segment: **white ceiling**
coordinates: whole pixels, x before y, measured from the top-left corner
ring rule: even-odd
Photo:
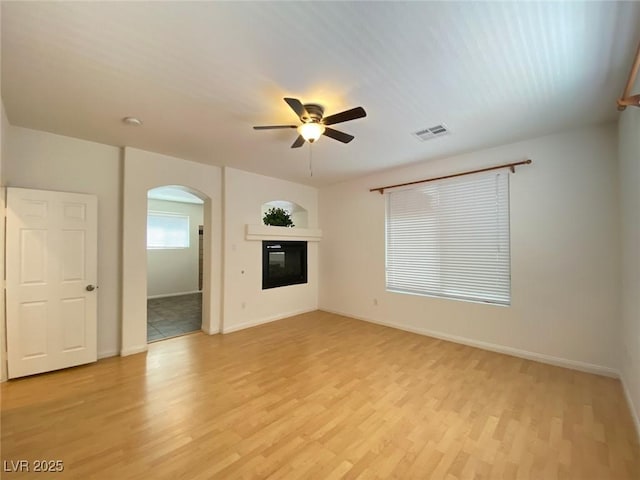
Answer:
[[[211,164],[229,166],[314,185],[324,185],[390,167],[435,158],[617,118],[615,100],[622,91],[639,37],[640,4],[604,2],[489,3],[365,2],[180,2],[56,3],[2,2],[2,96],[10,124],[116,145],[127,145]],[[347,146],[323,136],[313,147],[313,177],[309,176],[309,144],[297,149],[289,148],[296,136],[295,130],[253,131],[251,125],[296,123],[295,116],[282,99],[285,95],[324,105],[327,115],[360,105],[369,113],[366,118],[334,126],[357,137]],[[410,133],[444,122],[453,133],[422,143]],[[143,127],[127,127],[119,120],[131,114],[144,120]]]

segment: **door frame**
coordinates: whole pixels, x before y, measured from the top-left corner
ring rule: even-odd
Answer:
[[[122,307],[121,356],[130,355],[147,351],[147,296],[146,235],[147,193],[149,189],[170,185],[185,187],[204,199],[204,232],[205,236],[203,294],[203,317],[202,330],[209,335],[221,332],[222,292],[222,169],[214,166],[197,163],[131,148],[125,146],[124,153],[123,216],[122,231]]]
[[[0,253],[0,339],[0,382],[5,382],[8,378],[8,359],[6,337],[5,291],[6,277],[5,261],[6,251],[6,189],[3,185],[0,189],[0,243],[2,250]]]
[[[151,200],[148,195],[156,188],[169,187],[181,190],[190,194],[203,201],[203,203],[198,205],[202,211],[202,224],[198,223],[195,227],[197,232],[196,236],[198,240],[195,248],[198,255],[198,271],[196,272],[198,288],[202,296],[202,309],[200,319],[200,330],[209,334],[209,324],[204,320],[209,318],[209,308],[205,309],[204,303],[205,298],[210,298],[210,284],[207,285],[206,292],[204,279],[208,276],[204,269],[211,263],[206,261],[206,253],[205,242],[210,241],[209,237],[205,234],[208,220],[206,213],[206,204],[211,201],[207,196],[196,190],[180,185],[163,185],[161,186],[152,188],[147,191],[147,200]],[[145,250],[146,284],[146,294],[145,299],[149,300],[148,291],[148,283],[149,279],[148,264],[148,250]],[[147,220],[145,217],[145,234],[147,230]],[[200,256],[200,246],[202,242],[202,259]],[[194,291],[185,291],[184,294],[195,293]],[[147,215],[151,212],[147,203]],[[145,321],[148,319],[148,309],[147,307]],[[189,226],[190,230],[194,226],[190,224]],[[202,279],[202,285],[200,285],[200,276]],[[191,237],[191,230],[188,235]],[[173,212],[168,213],[173,215]]]

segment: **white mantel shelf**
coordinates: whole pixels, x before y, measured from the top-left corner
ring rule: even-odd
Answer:
[[[285,227],[246,224],[246,240],[277,240],[308,241],[317,242],[321,240],[323,232],[319,229],[313,229],[294,227],[291,228]]]

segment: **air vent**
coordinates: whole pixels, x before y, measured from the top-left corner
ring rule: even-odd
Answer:
[[[413,133],[419,140],[425,141],[430,139],[448,134],[449,132],[448,128],[444,124],[440,124],[432,127],[426,128]]]

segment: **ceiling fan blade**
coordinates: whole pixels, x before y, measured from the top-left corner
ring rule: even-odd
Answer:
[[[275,125],[273,126],[254,126],[253,129],[258,130],[278,129],[291,128],[297,128],[297,126],[291,125]]]
[[[325,125],[330,125],[339,123],[359,118],[366,117],[366,111],[361,107],[355,107],[355,108],[331,115],[327,117],[323,118],[322,123]]]
[[[323,134],[329,137],[339,141],[343,143],[348,143],[354,139],[355,137],[340,131],[326,127]]]
[[[308,117],[308,114],[304,106],[298,99],[285,97],[284,100],[298,116],[302,121],[304,117]]]
[[[302,146],[305,142],[304,136],[303,138],[300,134],[291,146],[291,148],[298,148]]]

